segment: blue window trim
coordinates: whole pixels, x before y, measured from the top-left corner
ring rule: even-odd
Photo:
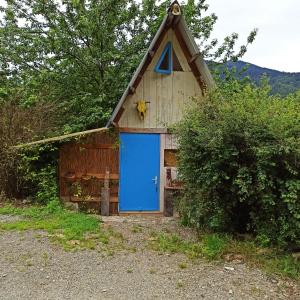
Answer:
[[[155,67],[154,71],[158,73],[165,74],[171,74],[173,69],[172,52],[172,46],[171,42],[168,42],[165,47]],[[168,68],[167,70],[163,69],[160,69],[160,66],[162,62],[165,57],[165,55],[168,55],[168,59],[169,65],[168,63]]]

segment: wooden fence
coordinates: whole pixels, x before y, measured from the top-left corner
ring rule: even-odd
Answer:
[[[76,203],[81,207],[98,210],[100,209],[101,195],[101,189],[104,185],[105,174],[109,171],[110,203],[110,214],[118,214],[119,166],[119,151],[118,138],[114,133],[106,132],[101,132],[92,134],[76,143],[72,142],[66,143],[60,147],[59,176],[60,196],[63,200]]]

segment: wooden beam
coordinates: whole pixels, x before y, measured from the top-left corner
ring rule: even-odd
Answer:
[[[192,59],[192,55],[191,55],[189,50],[186,44],[180,31],[179,31],[177,27],[174,31],[179,43],[188,62]],[[195,64],[195,60],[193,60],[193,62],[189,64],[194,75],[195,76],[200,87],[202,92],[202,95],[204,95],[206,91],[206,85],[201,78],[202,78],[200,71],[198,69]]]
[[[89,203],[94,202],[98,203],[101,202],[101,198],[100,196],[96,197],[87,197],[85,200],[84,197],[80,197],[72,196],[71,197],[67,196],[63,196],[61,197],[64,201],[68,202],[68,201],[72,202],[76,202]],[[118,203],[118,197],[116,196],[110,196],[109,202],[112,203]]]
[[[172,24],[172,28],[175,29],[179,23],[180,19],[181,19],[181,15],[177,15],[179,16],[175,16],[175,17]]]
[[[175,16],[174,15],[170,13],[168,17],[168,19],[166,23],[166,27],[168,28],[171,27],[173,20]]]
[[[75,180],[80,179],[86,180],[95,179],[104,180],[105,178],[105,174],[99,173],[82,173],[76,172],[75,176]],[[118,180],[119,178],[119,174],[110,174],[109,176],[110,180]],[[68,180],[69,178],[68,176],[62,175],[61,178]]]
[[[155,55],[155,51],[152,50],[148,52],[149,57],[152,59],[154,56]]]
[[[166,128],[135,128],[122,127],[118,128],[119,132],[137,133],[168,133],[168,129]]]
[[[114,144],[78,144],[79,148],[90,149],[114,149],[118,148],[118,145]]]
[[[153,57],[152,58],[149,54],[145,63],[142,67],[142,68],[135,81],[132,86],[136,88],[139,84],[144,74],[147,69],[147,68],[151,62]],[[167,26],[162,30],[162,31],[155,44],[151,50],[154,54],[155,56],[155,53],[159,47],[159,46],[163,39],[168,29]]]
[[[197,53],[191,57],[191,58],[188,63],[191,64],[202,54],[199,52]]]
[[[136,90],[137,89],[133,86],[130,86],[129,88],[129,92],[130,94],[134,94]]]
[[[104,127],[100,128],[85,131],[74,133],[63,135],[59,136],[36,141],[22,144],[11,147],[17,149],[18,149],[35,145],[61,141],[65,139],[68,139],[77,137],[81,137],[90,134],[105,131],[109,129],[110,128]]]
[[[121,117],[125,110],[126,109],[122,106],[116,115],[116,116],[113,123],[113,124],[116,128],[117,126],[114,125],[114,123],[118,124],[118,123],[121,118]]]

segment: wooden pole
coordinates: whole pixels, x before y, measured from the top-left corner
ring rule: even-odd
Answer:
[[[104,185],[104,186],[101,190],[101,215],[104,216],[109,216],[109,210],[110,196],[109,179],[109,173],[108,169],[105,174]]]
[[[108,130],[109,129],[107,127],[99,128],[85,131],[74,133],[64,135],[50,138],[45,139],[27,143],[11,147],[17,149],[35,145],[39,144],[43,144],[51,142],[55,142],[70,138],[78,137],[80,136],[84,136],[88,134],[104,131]]]

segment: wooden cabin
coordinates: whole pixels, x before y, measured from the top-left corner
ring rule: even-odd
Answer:
[[[181,11],[179,4],[176,0],[171,5],[149,48],[105,127],[114,129],[97,133],[93,133],[79,143],[67,143],[60,148],[60,196],[66,201],[76,203],[80,206],[88,205],[97,210],[101,207],[108,213],[104,203],[104,196],[109,198],[109,214],[130,214],[137,213],[166,214],[170,215],[169,203],[170,191],[181,189],[180,184],[176,180],[176,152],[177,146],[175,137],[168,133],[168,127],[179,121],[182,117],[184,109],[192,97],[202,97],[206,90],[214,87],[213,79],[188,28]],[[105,193],[103,186],[110,192]]]

